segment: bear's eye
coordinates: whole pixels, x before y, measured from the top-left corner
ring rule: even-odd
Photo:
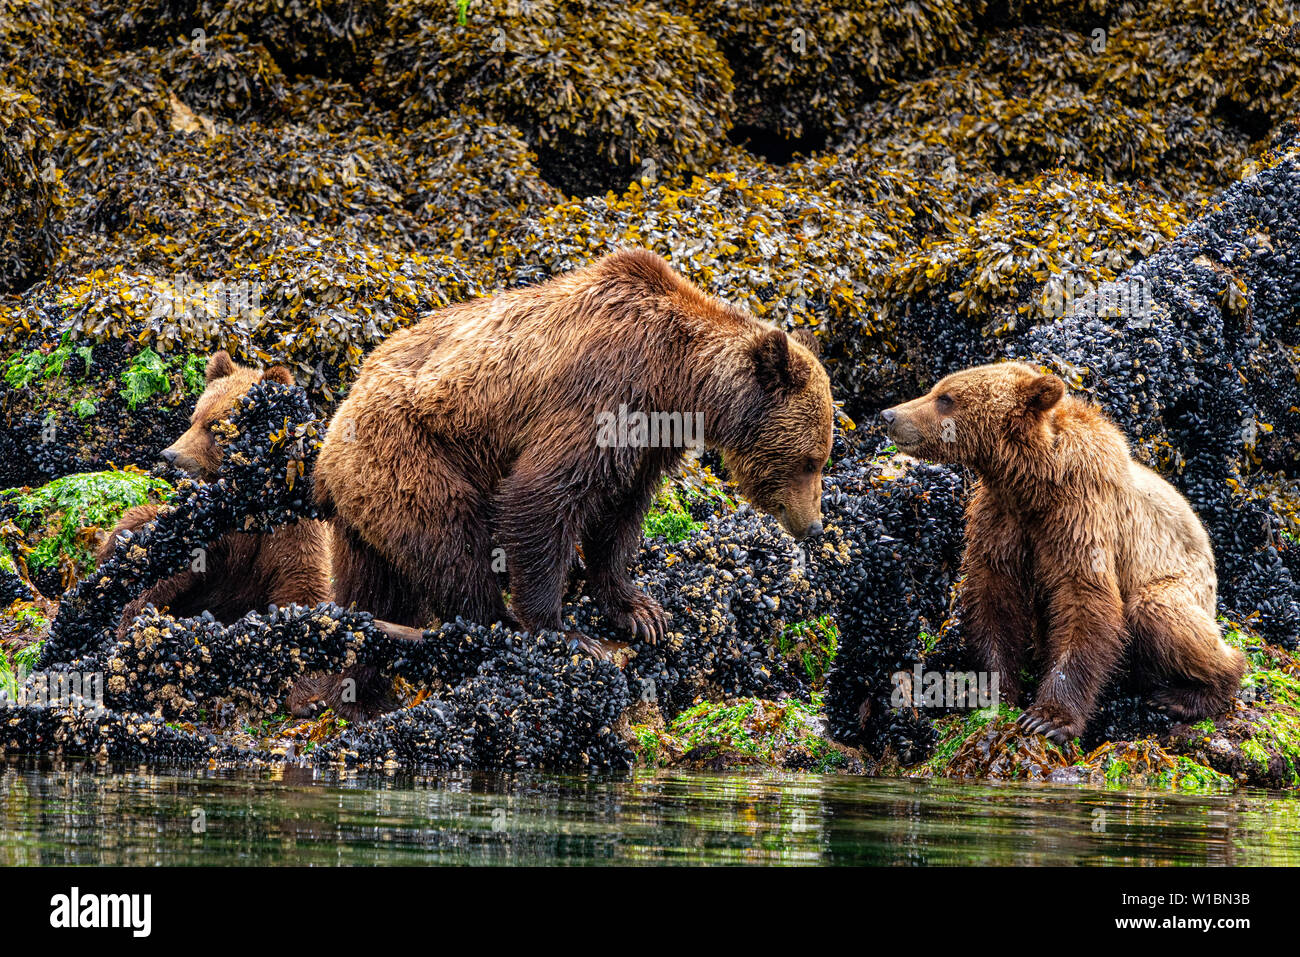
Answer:
[[[948,410],[952,408],[954,404],[954,402],[950,394],[946,393],[939,395],[937,403],[941,409]]]
[[[805,466],[805,472],[809,474],[816,473],[821,471],[821,467],[817,461],[809,459]]]

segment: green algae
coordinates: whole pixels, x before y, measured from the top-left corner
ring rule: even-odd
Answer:
[[[133,411],[155,395],[166,394],[171,391],[172,385],[166,370],[170,364],[151,348],[146,347],[136,355],[129,366],[122,374],[121,379],[123,386],[121,393],[129,409]]]
[[[679,543],[695,532],[706,527],[706,521],[693,516],[700,513],[717,516],[734,511],[739,503],[734,488],[719,478],[710,468],[695,460],[687,458],[679,475],[664,480],[643,522],[643,532],[647,538],[661,538],[671,543]]]
[[[665,767],[671,762],[664,752],[663,731],[654,728],[646,724],[633,725],[631,730],[636,742],[635,748],[639,765],[650,767]]]
[[[1229,646],[1242,651],[1252,669],[1269,668],[1272,660],[1266,651],[1262,640],[1233,623],[1227,623],[1222,636],[1224,640]]]
[[[939,735],[939,739],[931,755],[918,769],[921,774],[942,776],[949,764],[963,744],[982,732],[995,720],[1006,720],[1013,721],[1021,714],[1021,710],[1000,702],[997,710],[989,709],[974,710],[964,714],[945,715],[934,722]]]
[[[942,717],[935,722],[940,738],[932,755],[926,762],[905,772],[921,776],[967,776],[974,770],[985,776],[1009,779],[1058,780],[1120,790],[1144,788],[1202,793],[1230,790],[1236,785],[1232,777],[1188,755],[1174,753],[1155,739],[1108,742],[1086,754],[1080,751],[1077,738],[1064,749],[1036,735],[1024,735],[1014,724],[1021,710],[1002,704],[996,711],[989,709]]]
[[[131,470],[66,475],[34,490],[12,489],[0,491],[0,512],[22,533],[19,547],[29,575],[55,569],[65,570],[65,583],[70,577],[78,577],[94,567],[94,540],[86,533],[98,530],[108,530],[126,509],[138,505],[165,500],[172,492],[171,486],[163,480]]]
[[[42,631],[49,625],[49,620],[36,605],[28,603],[12,615],[12,619],[19,630],[33,633]]]
[[[1152,740],[1129,742],[1109,743],[1093,752],[1075,766],[1092,772],[1091,779],[1096,779],[1096,772],[1100,770],[1103,787],[1115,790],[1127,790],[1138,787],[1194,793],[1218,792],[1235,789],[1235,783],[1231,777],[1185,755],[1171,755]]]
[[[671,543],[677,543],[683,541],[694,531],[703,527],[701,523],[695,522],[686,507],[684,499],[686,493],[666,482],[655,498],[651,508],[643,521],[643,531],[646,537],[661,538]]]
[[[4,360],[2,377],[9,386],[18,390],[34,383],[63,378],[68,361],[74,354],[83,360],[82,374],[77,378],[83,378],[91,367],[93,347],[83,345],[75,345],[68,334],[63,334],[57,346],[48,351],[37,350],[14,352]]]
[[[662,729],[647,722],[630,727],[639,765],[660,767],[702,761],[721,761],[730,766],[794,767],[820,773],[848,770],[858,762],[852,752],[830,741],[822,732],[822,695],[814,693],[808,703],[794,699],[776,702],[755,698],[730,699],[724,702],[702,702],[680,713]]]
[[[1230,790],[1236,787],[1232,778],[1192,759],[1179,755],[1176,769],[1168,773],[1170,778],[1157,778],[1157,785],[1184,791],[1200,792]]]
[[[1248,673],[1243,681],[1243,689],[1254,693],[1254,697],[1260,706],[1250,723],[1254,733],[1239,745],[1244,755],[1267,769],[1275,755],[1283,763],[1288,785],[1300,785],[1300,771],[1297,763],[1300,759],[1300,679],[1283,671],[1271,669],[1262,669]]]
[[[6,648],[5,643],[0,643],[0,688],[12,701],[17,699],[18,689],[22,682],[22,678],[34,670],[43,646],[43,641],[34,641],[17,647]]]
[[[814,689],[820,690],[824,687],[826,675],[835,659],[839,649],[839,629],[833,618],[827,614],[812,620],[796,622],[785,625],[775,639],[777,650],[781,655],[797,660]]]
[[[185,357],[181,370],[181,374],[185,389],[190,395],[200,396],[206,387],[206,368],[207,360],[205,356],[196,353],[192,353]]]
[[[96,414],[105,397],[101,386],[91,374],[94,357],[94,344],[75,340],[69,332],[63,332],[54,346],[14,350],[0,364],[0,379],[13,390],[30,389],[32,411],[54,414],[57,409],[68,408],[80,421],[90,419]],[[155,398],[170,396],[175,390],[192,397],[201,394],[205,385],[206,356],[196,352],[181,355],[163,356],[147,345],[134,355],[116,380],[128,410],[135,411]]]

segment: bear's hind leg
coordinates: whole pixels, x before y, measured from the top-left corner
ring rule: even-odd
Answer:
[[[585,527],[587,515],[596,510],[591,503],[566,491],[566,477],[531,469],[528,463],[521,463],[502,485],[498,496],[499,535],[506,552],[511,594],[511,608],[521,628],[530,631],[561,630],[563,598],[579,537],[579,530]]]
[[[1193,721],[1225,711],[1238,689],[1246,669],[1244,654],[1224,643],[1214,617],[1198,602],[1190,589],[1176,581],[1162,581],[1148,586],[1131,599],[1124,611],[1133,642],[1133,661],[1141,679],[1156,688],[1152,700],[1180,721]]]
[[[402,559],[423,595],[424,618],[446,620],[459,616],[484,626],[499,622],[513,626],[515,622],[506,608],[500,580],[494,567],[494,549],[489,506],[466,486],[458,488],[459,495],[447,497],[438,507],[428,509],[430,527],[437,527],[436,536],[418,531],[403,552]]]
[[[420,530],[425,527],[419,520],[411,520],[412,533],[394,544],[395,560],[391,561],[352,530],[336,524],[333,567],[335,599],[342,607],[352,604],[386,622],[423,629],[435,618],[444,620],[458,616],[485,625],[500,621],[510,622],[496,574],[492,571],[492,549],[488,531],[483,525],[481,509],[447,510],[436,521],[437,535],[430,541]]]
[[[358,610],[369,612],[376,618],[414,627],[423,627],[419,590],[395,565],[362,539],[356,531],[335,520],[332,559],[335,603],[345,608],[355,604]]]

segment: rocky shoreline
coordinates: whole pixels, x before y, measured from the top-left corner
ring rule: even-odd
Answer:
[[[465,17],[409,2],[322,5],[317,18],[280,4],[184,3],[29,5],[0,15],[0,113],[6,173],[0,221],[10,255],[0,266],[0,680],[11,699],[42,691],[19,674],[103,675],[102,710],[28,705],[0,708],[0,753],[263,766],[293,762],[351,768],[778,767],[825,772],[1001,777],[1143,788],[1300,787],[1300,492],[1294,476],[1300,449],[1300,154],[1294,10],[1257,3],[1256,18],[1232,18],[1212,4],[1049,4],[1033,15],[976,4],[929,3],[911,24],[875,9],[870,32],[843,18],[757,22],[745,2],[469,4]],[[113,632],[124,604],[218,534],[311,517],[311,465],[331,412],[370,348],[429,308],[573,268],[618,245],[648,245],[700,285],[788,328],[811,327],[822,341],[841,415],[824,502],[826,534],[803,549],[730,493],[709,456],[664,489],[649,520],[636,578],[672,615],[670,641],[632,645],[622,664],[577,657],[562,639],[452,621],[402,644],[343,608],[279,609],[229,626],[146,613],[120,642]],[[966,474],[897,457],[871,423],[874,413],[957,367],[1007,357],[1039,363],[1100,403],[1128,434],[1137,457],[1170,478],[1204,519],[1216,549],[1226,639],[1247,652],[1251,670],[1231,712],[1189,727],[1154,712],[1120,679],[1082,739],[1063,749],[1014,731],[1015,710],[896,703],[897,674],[969,672],[956,600]],[[299,386],[256,389],[234,420],[221,481],[202,487],[153,466],[158,452],[185,428],[207,353],[219,347],[252,364],[285,363]],[[286,719],[282,703],[295,677],[362,662],[378,667],[402,707],[370,721]],[[86,562],[95,540],[127,506],[169,500],[168,517],[97,573]],[[573,627],[614,638],[579,588],[565,609]]]

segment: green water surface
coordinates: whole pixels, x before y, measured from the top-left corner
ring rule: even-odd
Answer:
[[[989,865],[1074,864],[1300,865],[1300,801],[1292,795],[1263,792],[1211,795],[1089,790],[1068,786],[820,776],[780,773],[713,774],[664,771],[595,777],[522,774],[448,773],[430,776],[342,776],[294,768],[264,773],[183,770],[105,769],[92,764],[44,766],[0,763],[0,865],[742,864]]]

